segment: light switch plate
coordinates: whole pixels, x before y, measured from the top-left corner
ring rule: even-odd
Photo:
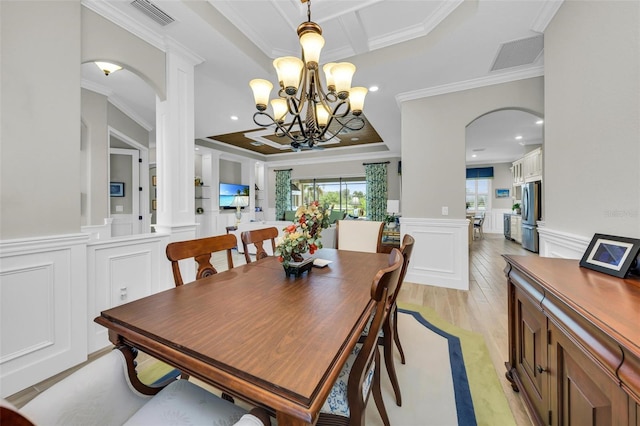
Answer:
[[[443,206],[442,209],[442,215],[447,216],[448,214],[448,208],[447,206]]]

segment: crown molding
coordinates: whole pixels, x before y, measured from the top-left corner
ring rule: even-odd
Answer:
[[[149,132],[153,130],[155,126],[150,124],[136,113],[135,110],[119,98],[113,95],[113,91],[107,87],[82,78],[81,85],[82,88],[97,93],[106,97],[109,102],[142,127]]]
[[[270,161],[266,159],[265,164],[268,167],[298,166],[303,165],[316,164],[333,163],[351,161],[364,161],[381,159],[396,158],[400,159],[401,157],[400,153],[389,151],[381,151],[377,152],[344,154],[339,155],[335,154],[331,156],[321,157],[301,158],[294,153],[286,154],[292,157],[287,159]],[[330,153],[358,148],[356,147],[344,147],[342,148],[332,148]],[[383,143],[378,144],[370,144],[367,146],[382,145],[386,145]]]
[[[399,107],[404,102],[424,98],[451,93],[472,89],[511,82],[524,79],[542,76],[544,75],[544,66],[537,66],[521,70],[504,72],[497,74],[479,78],[417,90],[396,95],[396,101]]]
[[[101,85],[92,81],[85,79],[81,79],[81,88],[83,88],[102,95],[108,97],[113,95],[113,90],[107,86]]]
[[[532,30],[543,34],[547,27],[565,0],[551,0],[545,2],[542,7],[538,15],[534,21],[531,28]]]
[[[107,0],[82,0],[81,4],[91,10],[124,29],[164,52],[166,48],[164,37],[146,27],[141,26],[139,22],[129,17],[113,6]]]

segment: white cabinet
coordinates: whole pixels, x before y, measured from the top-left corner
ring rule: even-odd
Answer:
[[[511,171],[512,169],[513,183],[515,185],[519,185],[523,183],[524,183],[524,173],[523,168],[524,162],[524,158],[522,158],[512,163],[512,166]]]
[[[527,153],[523,159],[524,161],[523,168],[524,182],[530,182],[542,180],[542,148],[538,148],[528,153]]]
[[[521,225],[522,223],[521,216],[516,215],[512,215],[511,218],[511,238],[518,243],[522,243],[522,232]]]

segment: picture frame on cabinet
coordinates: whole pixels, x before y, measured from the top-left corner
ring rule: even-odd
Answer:
[[[125,195],[124,182],[110,182],[110,197],[124,197]]]
[[[625,278],[628,274],[630,270],[636,268],[637,264],[637,258],[640,251],[640,239],[631,238],[595,233],[580,262],[580,266],[591,269],[620,278]]]
[[[495,198],[509,198],[510,196],[510,189],[506,188],[498,188],[496,189],[495,190]]]

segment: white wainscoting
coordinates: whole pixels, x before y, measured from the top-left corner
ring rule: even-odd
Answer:
[[[463,290],[469,290],[468,241],[468,223],[467,219],[455,220],[429,219],[423,218],[404,218],[400,218],[401,226],[401,235],[410,234],[415,240],[415,244],[405,280],[409,282]]]
[[[539,255],[543,257],[552,257],[572,259],[581,259],[589,244],[591,239],[580,236],[559,231],[547,228],[543,222],[538,222],[539,246]]]
[[[88,312],[87,321],[89,325],[88,349],[89,353],[96,351],[110,345],[106,329],[93,321],[102,311],[172,287],[173,283],[171,277],[163,276],[168,271],[160,266],[166,263],[165,248],[169,239],[167,234],[142,234],[135,236],[90,242],[87,248],[89,290],[88,291]]]
[[[2,241],[0,245],[0,313],[1,317],[0,348],[0,368],[1,396],[5,397],[85,361],[87,357],[87,320],[86,246],[89,236],[85,234],[66,235]]]

